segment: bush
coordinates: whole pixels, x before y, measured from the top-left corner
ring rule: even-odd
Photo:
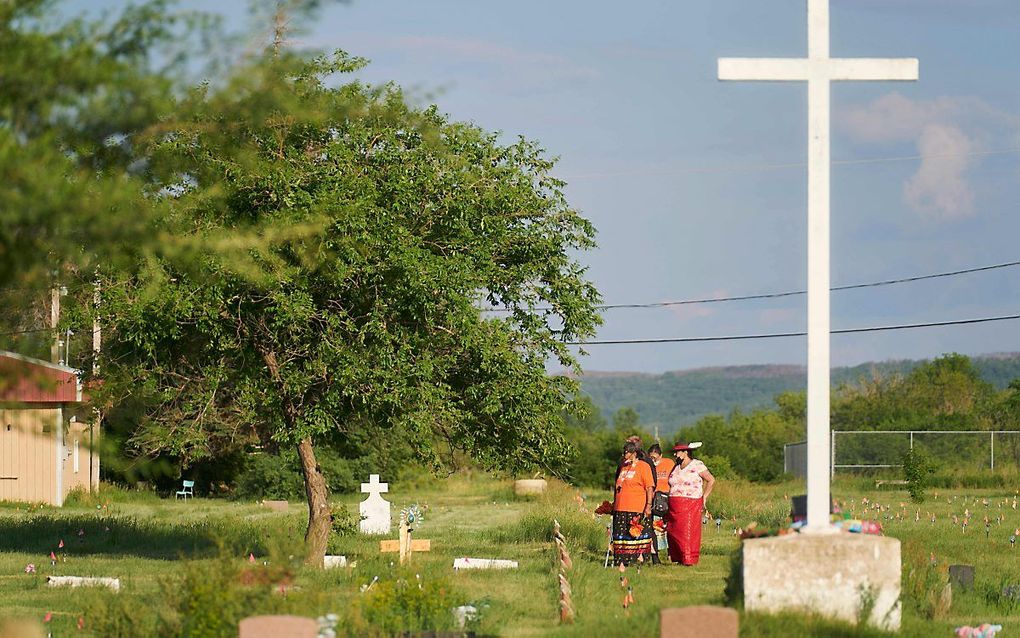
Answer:
[[[906,451],[902,461],[904,478],[907,482],[907,489],[913,503],[922,503],[925,499],[925,491],[929,484],[930,479],[935,469],[935,465],[930,456],[922,450],[917,448]]]
[[[252,454],[246,462],[244,469],[238,477],[237,488],[234,494],[234,498],[251,500],[274,499],[301,501],[305,499],[304,482],[300,461],[295,450],[286,450],[276,454]],[[360,486],[355,474],[360,471],[360,466],[366,464],[365,459],[346,459],[331,450],[320,448],[316,453],[316,460],[321,468],[329,489],[333,493],[353,492]]]
[[[327,553],[332,554],[337,554],[342,553],[343,539],[358,534],[360,527],[360,516],[353,513],[348,509],[346,505],[336,504],[332,506],[331,517],[331,529],[327,547]]]
[[[418,574],[407,572],[398,577],[396,581],[380,582],[359,601],[352,622],[352,635],[369,636],[392,636],[401,635],[405,632],[435,632],[455,629],[455,620],[452,610],[466,601],[444,578],[425,580]]]
[[[716,479],[725,480],[735,480],[739,478],[737,473],[733,468],[728,458],[720,455],[701,455],[700,459]]]

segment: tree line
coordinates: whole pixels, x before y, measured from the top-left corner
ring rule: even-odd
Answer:
[[[981,372],[969,357],[953,353],[916,366],[905,373],[876,374],[838,385],[832,393],[830,423],[837,432],[889,430],[962,430],[988,432],[995,430],[1020,430],[1020,378],[1016,378],[1000,390],[982,378]],[[710,415],[662,439],[663,448],[677,440],[706,442],[701,451],[717,476],[736,476],[753,481],[774,481],[783,477],[783,445],[804,440],[806,431],[806,395],[802,392],[783,392],[775,396],[772,406],[746,411],[734,410],[727,415]],[[567,471],[577,484],[607,487],[625,437],[638,433],[646,443],[655,439],[632,408],[621,408],[609,423],[588,396],[577,399],[584,417],[563,415],[569,438],[576,446]],[[989,437],[970,435],[915,436],[914,446],[918,453],[941,460],[936,466],[982,470],[989,466]],[[899,465],[909,449],[910,439],[904,435],[836,436],[839,463]],[[1001,436],[996,444],[996,469],[1020,469],[1020,436]]]

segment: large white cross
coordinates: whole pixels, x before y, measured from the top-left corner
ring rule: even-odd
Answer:
[[[917,80],[919,66],[918,59],[830,59],[828,0],[808,0],[808,58],[720,58],[718,64],[719,79],[742,81],[806,81],[808,86],[808,358],[807,419],[807,530],[817,532],[829,530],[830,481],[829,432],[830,388],[830,306],[829,299],[830,277],[829,240],[830,185],[830,82],[837,81]]]

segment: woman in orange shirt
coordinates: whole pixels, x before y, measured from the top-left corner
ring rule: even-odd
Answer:
[[[637,445],[629,441],[624,447],[624,460],[616,481],[613,512],[612,543],[615,564],[628,564],[633,561],[647,559],[652,550],[652,532],[648,520],[650,516],[652,499],[655,487],[655,479],[649,464],[639,459]]]
[[[648,453],[656,472],[656,481],[655,494],[662,494],[662,498],[668,503],[669,489],[668,478],[676,463],[671,459],[663,457],[660,444],[656,443],[649,447]],[[654,563],[658,563],[661,554],[668,549],[665,525],[664,514],[657,514],[653,513],[653,530],[655,538],[655,551],[652,558]]]

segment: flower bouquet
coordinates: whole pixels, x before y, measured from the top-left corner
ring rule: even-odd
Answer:
[[[613,508],[612,504],[608,501],[603,501],[596,509],[594,513],[597,515],[611,514],[613,512]]]

